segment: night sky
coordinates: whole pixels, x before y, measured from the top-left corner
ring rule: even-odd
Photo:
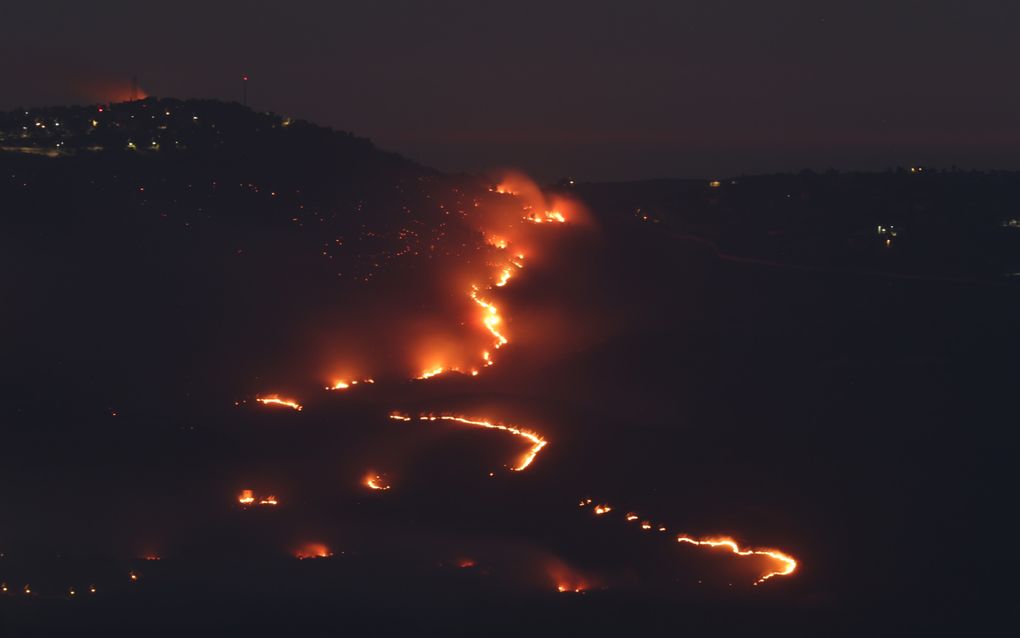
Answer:
[[[902,0],[891,2],[848,2],[731,0],[586,2],[171,2],[22,2],[5,5],[0,54],[0,109],[107,100],[124,92],[134,74],[148,95],[240,99],[241,74],[250,74],[249,104],[371,137],[380,145],[439,169],[475,171],[514,165],[542,178],[627,179],[669,176],[704,177],[803,169],[879,169],[912,164],[970,168],[1020,168],[1014,149],[1020,135],[1020,86],[1013,79],[1020,42],[1015,36],[1020,4],[1008,1]]]

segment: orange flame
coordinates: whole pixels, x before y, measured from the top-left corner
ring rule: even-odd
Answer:
[[[487,420],[472,419],[460,416],[423,414],[418,417],[420,421],[434,421],[439,420],[452,421],[484,428],[500,430],[524,438],[532,443],[531,448],[522,458],[518,465],[512,468],[513,471],[521,471],[527,468],[534,460],[540,451],[547,445],[547,441],[538,434],[515,426],[491,422]],[[390,418],[395,420],[410,421],[411,417],[397,413],[391,413]]]
[[[244,489],[240,494],[238,498],[238,502],[243,505],[248,505],[252,504],[255,500],[253,491],[249,489]]]
[[[428,379],[441,374],[447,371],[445,367],[437,367],[423,372],[415,379],[423,380]]]
[[[373,490],[385,491],[391,489],[391,487],[383,478],[383,477],[377,474],[369,473],[365,478],[363,482],[364,485]]]
[[[566,218],[560,211],[556,210],[549,211],[547,210],[540,214],[533,212],[524,216],[524,219],[533,223],[550,223],[548,222],[562,223],[566,223]]]
[[[264,405],[276,405],[288,407],[298,411],[302,410],[303,406],[291,399],[282,398],[275,394],[264,397],[257,397],[256,400]]]
[[[502,318],[497,307],[479,296],[479,290],[477,286],[472,286],[472,290],[470,296],[474,302],[484,309],[483,324],[496,340],[494,348],[499,349],[508,342],[507,337],[497,328],[502,322]],[[487,351],[482,357],[488,361],[489,359]]]
[[[721,537],[697,539],[686,535],[678,535],[677,542],[712,548],[722,547],[739,556],[765,556],[781,563],[783,568],[768,572],[755,581],[753,585],[758,585],[773,577],[790,575],[796,570],[798,563],[794,558],[778,550],[772,549],[741,549],[734,539],[726,537]],[[601,515],[611,511],[609,506],[595,506],[593,510],[596,515]],[[624,517],[627,522],[639,519],[638,514],[629,511]],[[640,523],[641,529],[647,531],[653,529],[653,524],[647,520]],[[592,499],[584,499],[578,504],[582,508],[592,503]],[[665,532],[667,528],[662,524],[656,528],[661,532]]]
[[[741,556],[750,556],[755,555],[766,556],[783,564],[782,569],[768,572],[759,578],[754,584],[758,585],[773,577],[790,575],[796,570],[798,563],[794,558],[782,552],[772,549],[741,549],[734,539],[726,537],[695,539],[685,535],[681,535],[676,538],[678,542],[691,544],[697,546],[704,546],[715,548],[722,547],[728,549],[731,553]]]
[[[375,384],[374,379],[369,378],[365,379],[348,381],[342,379],[334,381],[333,385],[325,387],[328,390],[333,390],[340,391],[348,389],[360,383],[371,384]]]

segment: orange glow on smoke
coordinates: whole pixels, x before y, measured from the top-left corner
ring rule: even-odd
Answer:
[[[282,398],[275,394],[264,397],[257,397],[256,400],[264,405],[277,405],[291,408],[297,411],[302,411],[303,406],[291,399]]]
[[[482,362],[472,365],[462,360],[463,354],[452,355],[444,349],[439,356],[434,350],[428,352],[428,357],[419,361],[421,367],[415,379],[424,380],[449,372],[456,372],[477,376],[483,368],[494,365],[493,354],[511,341],[511,336],[506,329],[507,321],[502,303],[489,293],[507,286],[524,266],[525,253],[534,249],[529,238],[537,233],[527,222],[542,224],[584,221],[583,207],[573,201],[557,196],[548,197],[532,180],[521,174],[509,173],[491,190],[510,197],[492,203],[492,207],[481,215],[477,228],[488,245],[503,253],[494,261],[487,262],[493,269],[488,273],[467,280],[466,292],[474,304],[480,309],[479,324],[492,339],[489,346],[481,350]],[[527,247],[524,251],[521,244]]]
[[[311,542],[304,544],[294,551],[294,556],[300,560],[322,558],[327,558],[333,556],[332,552],[326,544]]]
[[[243,505],[247,505],[252,504],[255,500],[253,491],[249,489],[244,489],[240,494],[238,498],[238,502]]]
[[[487,420],[475,419],[459,416],[423,414],[418,417],[420,421],[435,421],[440,420],[451,421],[474,426],[503,431],[528,440],[532,444],[529,450],[521,459],[518,464],[511,469],[515,471],[521,471],[529,467],[540,451],[547,445],[547,441],[538,434],[515,426],[491,422]],[[395,420],[408,421],[413,420],[408,416],[393,412],[389,417]]]
[[[588,590],[592,586],[587,579],[578,574],[559,561],[556,561],[547,568],[549,576],[555,584],[557,592],[562,593],[582,593]]]
[[[735,555],[744,556],[765,556],[781,563],[783,568],[774,571],[768,572],[759,578],[754,584],[758,585],[773,577],[790,575],[795,571],[798,565],[797,561],[790,556],[777,550],[769,549],[741,549],[734,539],[726,537],[695,539],[681,534],[677,538],[677,542],[713,548],[725,548]]]

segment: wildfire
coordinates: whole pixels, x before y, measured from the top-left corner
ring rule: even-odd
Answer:
[[[676,541],[703,547],[728,549],[731,553],[741,556],[765,556],[781,563],[783,568],[768,572],[755,581],[753,585],[758,585],[775,576],[785,576],[794,573],[798,565],[797,561],[792,557],[778,550],[772,549],[741,549],[735,540],[727,537],[721,537],[697,539],[686,535],[678,535]],[[655,528],[664,533],[667,529],[665,525],[654,526],[651,521],[645,520],[640,523],[640,528],[645,531]],[[595,515],[602,515],[611,511],[608,506],[600,505],[593,508]],[[624,517],[627,522],[638,520],[639,516],[633,512],[629,512]],[[592,499],[584,499],[579,502],[579,506],[583,508],[592,503]]]
[[[421,373],[416,379],[421,380],[428,379],[441,374],[448,370],[442,366],[427,370]]]
[[[497,287],[502,287],[506,285],[512,277],[513,273],[512,268],[508,267],[504,267],[500,272],[495,285]]]
[[[561,593],[583,593],[587,588],[582,584],[574,585],[561,583],[557,585],[557,591]]]
[[[478,286],[472,286],[472,290],[470,296],[474,302],[484,309],[483,324],[496,340],[494,348],[499,349],[508,342],[507,337],[499,331],[498,327],[502,322],[502,318],[497,307],[493,304],[480,297]],[[488,362],[488,353],[484,353],[483,356]]]
[[[540,451],[547,445],[547,441],[538,434],[515,426],[491,422],[487,420],[472,419],[460,416],[423,414],[418,417],[420,421],[435,421],[439,420],[450,421],[491,429],[500,430],[523,438],[531,442],[531,447],[516,466],[510,469],[514,471],[521,471],[527,468],[534,460]],[[412,421],[411,417],[398,413],[391,413],[390,418],[395,420],[406,421]]]
[[[265,397],[257,397],[256,400],[264,405],[277,405],[291,408],[297,411],[301,411],[304,407],[292,399],[281,398],[276,394]]]
[[[491,235],[486,238],[487,243],[490,245],[500,249],[506,249],[509,245],[508,241],[504,238],[493,235]]]
[[[241,491],[238,497],[238,503],[246,507],[256,503],[260,506],[268,506],[272,507],[278,505],[278,498],[274,495],[268,495],[257,500],[253,490],[245,489]]]
[[[373,379],[369,378],[368,379],[345,381],[347,380],[335,380],[332,386],[326,386],[326,390],[342,391],[350,388],[360,383],[371,384],[375,383]]]
[[[391,489],[391,487],[380,475],[371,473],[365,477],[363,484],[373,490],[378,490],[383,491]]]
[[[773,577],[790,575],[795,571],[798,565],[797,561],[789,555],[774,549],[741,549],[734,539],[723,537],[715,538],[695,539],[685,535],[677,536],[677,542],[691,544],[697,546],[705,546],[713,548],[725,548],[735,555],[744,556],[760,555],[768,557],[783,564],[783,568],[769,572],[760,577],[754,584],[758,585]]]
[[[548,223],[552,222],[557,223],[566,223],[566,218],[560,211],[556,210],[549,211],[547,210],[541,214],[534,212],[532,212],[524,216],[524,220],[534,223]]]
[[[309,559],[326,558],[333,556],[332,552],[325,544],[319,543],[306,543],[294,551],[294,556],[301,560]]]

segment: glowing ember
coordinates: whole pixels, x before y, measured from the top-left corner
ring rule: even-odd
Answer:
[[[472,559],[461,559],[458,563],[458,568],[472,568],[476,566],[476,562]]]
[[[750,556],[754,555],[765,556],[782,563],[782,568],[765,574],[753,584],[757,585],[775,576],[783,576],[792,574],[799,565],[795,559],[779,551],[771,549],[741,549],[734,540],[726,537],[699,539],[695,539],[681,534],[677,538],[677,542],[713,548],[725,548],[735,555],[744,556]]]
[[[637,514],[632,513],[628,513],[625,518],[628,522],[631,521],[637,520],[639,518]]]
[[[281,398],[277,395],[272,395],[265,397],[257,397],[256,400],[264,405],[277,405],[291,408],[297,411],[301,411],[304,408],[294,400]]]

